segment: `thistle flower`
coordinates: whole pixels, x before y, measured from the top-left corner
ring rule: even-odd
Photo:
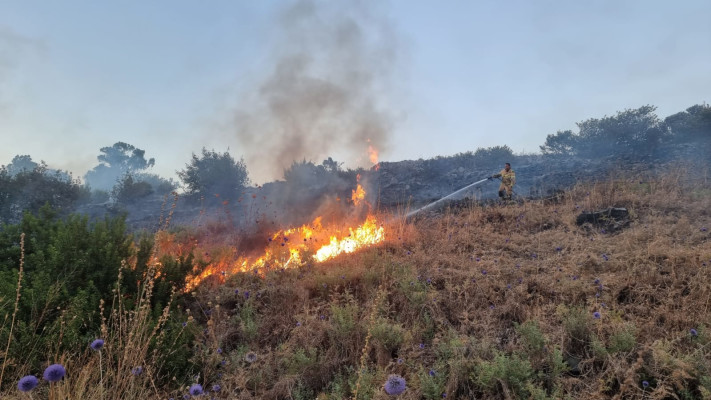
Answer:
[[[596,319],[600,319],[601,318],[601,314],[600,313],[596,311],[596,312],[593,313],[593,317]]]
[[[692,337],[697,337],[698,335],[698,333],[696,329],[692,328],[691,330],[690,328],[690,333]]]
[[[642,385],[645,389],[649,386],[649,382],[645,380],[643,382],[642,380]]]
[[[91,349],[98,351],[104,346],[104,340],[100,339],[95,339],[90,345]]]
[[[388,377],[384,386],[385,391],[388,395],[395,396],[400,394],[404,392],[406,388],[406,382],[404,378],[398,375],[392,374],[388,376]]]
[[[194,384],[189,388],[189,392],[191,396],[199,396],[203,394],[203,387],[199,384]]]
[[[223,350],[221,348],[217,348],[216,352],[218,353],[216,354],[222,354]]]
[[[425,344],[424,343],[420,343],[419,346],[420,349],[424,349],[425,348]]]
[[[398,358],[397,363],[399,364],[401,364],[405,361],[401,358]]]
[[[218,384],[216,384],[212,386],[212,391],[215,392],[219,392],[221,390],[221,386]]]
[[[247,361],[248,363],[252,363],[257,360],[257,355],[253,352],[249,351],[245,356],[245,361]]]
[[[429,370],[428,374],[430,374],[428,375],[432,377],[436,376],[436,372],[433,370]]]
[[[134,376],[138,376],[142,374],[143,370],[143,367],[141,366],[137,366],[132,369],[131,372]]]
[[[249,291],[245,291],[244,294],[245,299],[248,299],[250,294],[250,292]]]
[[[50,382],[56,382],[60,380],[65,376],[66,372],[65,368],[60,364],[53,364],[46,368],[43,374],[44,379]]]
[[[38,380],[35,376],[31,375],[27,375],[29,376],[25,376],[19,380],[18,385],[18,389],[22,392],[28,392],[34,389],[38,384]]]

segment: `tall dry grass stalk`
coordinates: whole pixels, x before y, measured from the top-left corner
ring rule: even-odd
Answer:
[[[9,350],[12,339],[12,335],[14,328],[15,323],[16,315],[18,311],[21,294],[21,288],[24,264],[24,245],[25,233],[23,232],[20,237],[20,249],[21,253],[19,269],[18,276],[18,280],[16,288],[16,296],[9,334],[8,337],[8,341],[4,353],[2,368],[0,371],[0,385],[3,381],[4,373],[6,366],[8,358]]]

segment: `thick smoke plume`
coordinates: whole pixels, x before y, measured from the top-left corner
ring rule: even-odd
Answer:
[[[387,96],[395,54],[394,40],[385,22],[371,13],[372,2],[325,2],[304,0],[292,3],[278,14],[278,32],[271,46],[272,60],[266,76],[259,84],[254,98],[247,97],[234,116],[236,132],[252,178],[257,182],[282,177],[283,171],[295,161],[307,160],[318,162],[330,156],[338,157],[349,166],[371,166],[368,150],[370,145],[381,152],[387,149],[392,117],[388,112]]]

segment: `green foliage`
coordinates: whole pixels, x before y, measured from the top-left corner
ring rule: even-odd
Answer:
[[[435,346],[434,350],[438,360],[444,363],[449,363],[457,359],[463,358],[467,345],[464,338],[460,337],[455,330],[449,330],[446,334]]]
[[[637,109],[629,109],[619,112],[613,116],[606,116],[602,118],[593,118],[577,123],[578,132],[574,134],[571,130],[559,131],[554,135],[548,135],[544,144],[540,147],[543,154],[556,155],[575,155],[587,158],[605,157],[615,155],[640,156],[653,154],[659,145],[669,138],[668,126],[655,115],[656,106],[645,105]]]
[[[141,171],[151,167],[155,164],[155,159],[145,160],[145,151],[134,146],[123,142],[117,142],[110,147],[104,147],[100,149],[101,154],[97,158],[100,164],[85,174],[85,182],[94,189],[106,190],[110,190],[121,176]]]
[[[0,221],[7,223],[17,223],[21,220],[23,212],[38,213],[41,207],[47,204],[60,213],[67,214],[72,211],[77,203],[89,197],[89,192],[77,182],[72,180],[66,172],[49,170],[44,163],[31,170],[22,169],[12,172],[5,167],[0,167]]]
[[[568,308],[564,306],[560,306],[557,310],[558,314],[562,314],[563,323],[563,327],[574,343],[580,344],[588,342],[590,335],[590,329],[589,325],[591,317],[587,311],[581,308],[574,307],[572,308]]]
[[[389,323],[386,319],[381,317],[377,319],[371,329],[371,333],[374,341],[375,341],[389,351],[393,351],[400,347],[404,340],[404,329],[402,325]]]
[[[178,183],[172,179],[166,179],[155,174],[142,172],[140,173],[132,173],[136,181],[140,182],[144,182],[150,185],[152,189],[156,194],[161,195],[167,194],[172,192],[178,188]]]
[[[592,335],[590,344],[593,355],[599,360],[604,360],[609,354],[607,349],[605,345],[596,335]]]
[[[313,390],[312,390],[302,382],[299,382],[296,386],[291,393],[291,398],[294,400],[310,400],[315,398]]]
[[[36,366],[45,359],[49,351],[72,348],[78,345],[84,345],[92,333],[97,331],[100,320],[97,312],[100,299],[108,297],[115,284],[121,263],[132,254],[130,237],[126,235],[123,218],[107,219],[90,223],[86,217],[71,215],[63,220],[47,206],[41,208],[37,216],[27,213],[20,224],[4,226],[0,233],[0,276],[3,282],[0,286],[0,298],[14,299],[20,256],[19,238],[21,233],[25,232],[25,248],[24,273],[17,319],[21,322],[15,330],[9,357],[15,357],[28,365]],[[0,340],[7,340],[8,327],[4,326],[0,334]],[[61,330],[63,337],[61,343],[56,336]]]
[[[357,304],[349,303],[350,304],[343,305],[331,304],[331,328],[330,333],[335,340],[339,341],[348,338],[353,335],[356,329],[356,324],[358,320],[358,314],[359,308]]]
[[[478,148],[474,153],[474,162],[481,165],[487,164],[502,165],[506,162],[510,162],[514,155],[512,149],[506,145],[501,146],[496,146],[485,148]]]
[[[318,352],[316,348],[307,348],[309,349],[299,348],[284,359],[284,365],[288,374],[303,374],[305,370],[315,365],[318,359]]]
[[[566,130],[564,131],[559,131],[555,134],[551,134],[547,135],[544,145],[540,146],[541,152],[546,155],[558,155],[569,156],[577,154],[577,146],[579,137],[570,130]]]
[[[636,333],[633,325],[624,325],[611,335],[609,341],[609,351],[612,353],[625,352],[629,352],[633,350],[636,345]]]
[[[702,105],[695,105],[686,109],[685,111],[677,113],[665,118],[665,122],[672,132],[674,139],[680,142],[689,142],[703,140],[707,143],[711,142],[711,105],[704,104]]]
[[[240,309],[239,314],[235,317],[240,327],[243,338],[248,341],[253,341],[258,337],[259,326],[256,319],[256,311],[252,303],[251,299],[248,299]]]
[[[359,376],[360,380],[360,385],[357,396],[356,400],[369,400],[373,398],[375,394],[376,390],[378,390],[380,386],[380,383],[376,381],[377,374],[375,370],[365,368],[359,372],[361,374],[354,374],[351,385],[351,388],[354,389]]]
[[[495,356],[493,361],[482,361],[475,369],[473,379],[479,387],[489,392],[495,392],[499,382],[505,385],[519,397],[524,398],[528,397],[529,393],[528,386],[534,375],[534,371],[529,361],[522,358],[515,354],[508,356],[500,353]]]
[[[352,392],[351,388],[355,387],[357,377],[353,372],[353,367],[346,367],[344,371],[338,372],[328,385],[328,400],[345,400],[350,399]]]
[[[243,160],[236,162],[228,152],[218,153],[213,150],[209,151],[203,148],[200,158],[194,154],[184,170],[179,171],[178,174],[189,194],[211,196],[218,194],[225,199],[236,199],[244,188],[249,182],[246,166]]]
[[[112,190],[111,196],[118,204],[132,204],[152,194],[153,192],[153,188],[149,183],[135,180],[131,174],[127,174],[119,180]]]
[[[431,370],[420,369],[417,376],[420,384],[420,390],[423,398],[432,400],[437,399],[441,399],[442,395],[445,391],[445,386],[447,381],[445,372],[443,369]]]
[[[545,344],[545,338],[536,320],[530,320],[521,325],[517,324],[515,326],[516,330],[522,338],[524,346],[528,354],[537,354],[543,351]]]

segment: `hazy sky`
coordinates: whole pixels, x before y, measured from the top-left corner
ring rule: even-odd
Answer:
[[[146,150],[146,156],[156,158],[155,172],[169,178],[204,146],[246,158],[251,176],[259,183],[269,178],[292,156],[309,159],[330,155],[352,167],[369,165],[365,138],[372,135],[384,161],[448,155],[504,143],[516,151],[536,152],[548,133],[575,128],[575,122],[649,104],[657,105],[660,118],[711,99],[711,0],[681,1],[420,1],[416,0],[303,2],[285,1],[58,1],[0,0],[0,164],[7,164],[15,154],[27,154],[80,176],[95,165],[99,148],[121,140]],[[303,143],[307,147],[323,145],[318,150],[300,149],[292,130],[315,133]]]

